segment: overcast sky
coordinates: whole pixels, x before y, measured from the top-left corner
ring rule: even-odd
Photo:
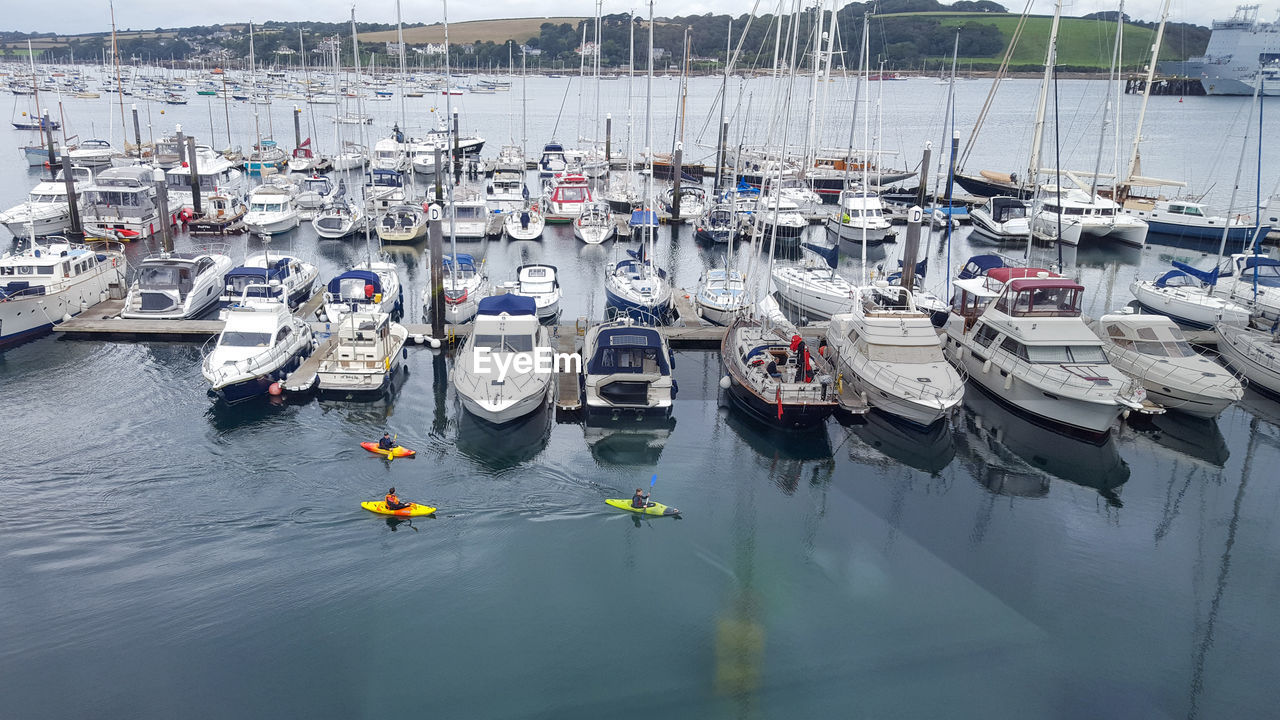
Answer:
[[[206,3],[174,2],[170,0],[116,0],[117,27],[135,29],[199,25],[255,20],[296,20],[343,21],[348,18],[351,0],[228,0]],[[41,0],[37,2],[5,0],[6,10],[0,17],[0,29],[73,33],[107,31],[111,26],[107,0]],[[450,8],[450,21],[459,21],[502,17],[567,16],[595,14],[593,0],[505,0],[493,3],[467,3],[455,1]],[[656,0],[654,13],[659,16],[699,14],[706,12],[740,14],[747,12],[755,0]],[[1231,16],[1238,0],[1174,0],[1170,10],[1171,20],[1204,24]],[[401,0],[404,22],[438,22],[442,17],[441,0]],[[395,0],[360,0],[356,3],[357,19],[370,22],[395,22]],[[1133,18],[1156,21],[1163,0],[1131,0],[1124,9]],[[1101,10],[1115,10],[1117,4],[1093,0],[1077,0],[1064,5],[1064,14],[1077,16]],[[640,14],[647,13],[647,6],[636,0],[604,0],[604,14],[635,10]],[[1262,19],[1274,20],[1280,3],[1263,4]],[[1035,13],[1052,13],[1052,0],[1036,0]],[[777,0],[761,0],[761,13],[775,9]],[[1011,0],[1002,2],[1013,11],[1020,11],[1022,3]]]

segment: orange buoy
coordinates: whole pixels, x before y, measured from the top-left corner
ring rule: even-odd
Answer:
[[[279,382],[278,381],[272,383],[268,388],[268,394],[272,396],[279,396],[282,394],[283,390]]]

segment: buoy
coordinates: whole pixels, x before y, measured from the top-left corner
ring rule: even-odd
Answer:
[[[441,342],[438,338],[428,337],[427,341],[432,349],[439,349],[441,346]]]
[[[272,396],[280,396],[283,391],[279,381],[271,383],[268,388],[268,394]]]
[[[731,379],[729,375],[724,375],[721,379],[719,383],[720,387],[725,390],[729,390],[732,384]]]

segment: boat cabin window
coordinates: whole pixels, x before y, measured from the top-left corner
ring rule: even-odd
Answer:
[[[1258,265],[1253,267],[1245,269],[1240,276],[1239,282],[1252,284],[1256,278],[1258,285],[1268,287],[1280,287],[1280,266],[1274,265]]]
[[[1000,348],[1031,364],[1102,364],[1108,362],[1101,347],[1088,345],[1068,346],[1026,345],[1011,337],[1006,337]]]
[[[202,257],[196,262],[195,269],[196,275],[203,274],[208,269],[212,267],[214,263],[213,260],[207,257]]]
[[[859,339],[857,346],[860,352],[871,361],[898,364],[930,364],[944,361],[940,346],[907,346],[871,344]]]
[[[142,267],[138,281],[141,287],[152,288],[168,288],[191,287],[190,268],[171,265],[148,265]]]
[[[1017,317],[1035,316],[1050,317],[1073,317],[1079,315],[1079,289],[1070,287],[1043,287],[1026,289],[1015,292],[1005,291],[997,301],[996,309]]]
[[[1015,205],[1005,207],[1000,210],[996,219],[997,222],[1006,222],[1015,219],[1025,218],[1027,214],[1025,206]]]
[[[996,329],[989,325],[984,323],[977,330],[974,336],[975,342],[985,348],[990,346],[999,333]]]
[[[279,344],[285,341],[292,333],[292,327],[286,326],[280,329],[277,334],[275,340],[276,344]]]
[[[98,190],[91,193],[91,204],[114,206],[134,207],[141,206],[140,193],[103,190]]]
[[[524,353],[533,352],[534,339],[532,335],[524,334],[476,334],[474,344],[476,348],[486,348],[492,352]]]
[[[1160,328],[1137,328],[1137,338],[1130,337],[1120,326],[1112,324],[1107,326],[1108,337],[1119,347],[1135,351],[1142,354],[1160,357],[1182,358],[1196,355],[1195,351],[1185,339],[1180,329],[1175,326]]]
[[[235,331],[224,331],[219,344],[226,347],[266,347],[270,345],[272,337],[270,333]]]
[[[582,202],[586,202],[586,188],[574,187],[562,187],[557,189],[556,194],[556,200],[563,203]]]

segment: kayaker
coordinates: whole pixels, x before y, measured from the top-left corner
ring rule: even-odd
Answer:
[[[385,504],[388,509],[393,510],[398,510],[410,507],[413,503],[405,502],[401,502],[396,494],[396,487],[391,487],[385,497]]]
[[[639,509],[648,507],[649,494],[644,492],[639,488],[637,488],[631,502],[631,507]]]
[[[392,450],[395,446],[394,442],[389,433],[384,433],[378,444],[379,449],[384,450]]]

